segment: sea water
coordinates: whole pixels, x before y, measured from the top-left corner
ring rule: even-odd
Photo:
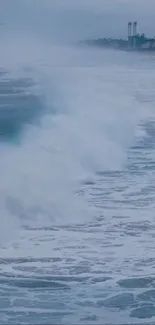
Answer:
[[[70,46],[48,44],[37,41],[33,43],[29,39],[19,40],[4,39],[0,58],[0,218],[1,222],[0,233],[0,319],[3,324],[120,324],[143,324],[155,322],[155,260],[154,251],[155,229],[155,161],[155,92],[154,56],[136,54]]]

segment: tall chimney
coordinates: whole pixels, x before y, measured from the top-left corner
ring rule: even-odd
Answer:
[[[136,20],[133,24],[133,36],[136,36],[137,34],[137,24]]]
[[[128,22],[128,47],[131,48],[132,44],[132,22]]]
[[[132,23],[130,21],[128,24],[128,38],[131,37],[132,25]]]
[[[133,24],[133,47],[136,48],[136,42],[137,28],[137,23],[136,20]]]

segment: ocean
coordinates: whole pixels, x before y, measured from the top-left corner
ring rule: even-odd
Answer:
[[[1,221],[0,234],[0,319],[3,324],[100,324],[106,325],[139,324],[155,324],[155,258],[154,254],[155,222],[155,78],[154,70],[155,58],[152,54],[137,54],[73,46],[60,46],[48,44],[28,44],[26,39],[20,47],[8,39],[4,41],[0,57],[0,214]]]

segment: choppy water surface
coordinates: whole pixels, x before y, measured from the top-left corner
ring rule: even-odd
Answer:
[[[147,56],[138,58],[127,54],[117,54],[99,51],[77,49],[73,52],[64,52],[67,62],[62,64],[37,64],[37,78],[32,69],[27,71],[21,67],[20,73],[11,73],[5,66],[0,78],[0,199],[1,219],[0,242],[0,318],[3,324],[120,324],[143,324],[155,322],[155,258],[154,254],[155,224],[154,210],[155,206],[155,120],[154,107],[155,101],[154,90],[155,80],[153,68],[155,60]]]

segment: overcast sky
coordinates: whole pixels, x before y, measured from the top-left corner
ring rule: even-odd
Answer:
[[[64,40],[76,40],[86,38],[109,36],[126,36],[128,20],[138,20],[140,32],[145,32],[152,36],[155,36],[155,21],[154,17],[155,7],[155,0],[0,0],[0,14],[1,20],[5,25],[1,27],[1,36],[4,30],[10,33],[20,33],[24,31],[28,35],[35,35],[39,37]]]

